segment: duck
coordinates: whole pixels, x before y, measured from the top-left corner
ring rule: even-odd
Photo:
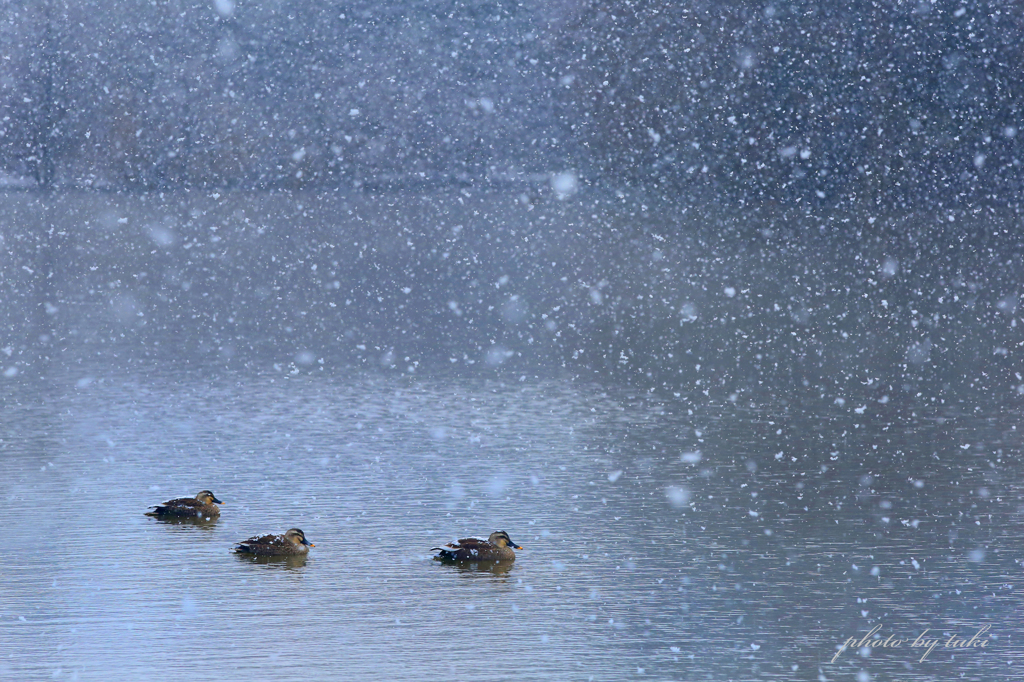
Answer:
[[[481,538],[463,538],[440,547],[431,548],[431,551],[439,551],[435,558],[442,560],[489,562],[505,562],[509,563],[515,561],[516,555],[512,548],[522,550],[523,547],[514,543],[506,531],[495,531],[485,540]]]
[[[224,503],[215,497],[210,490],[202,490],[193,498],[179,498],[170,500],[150,508],[154,511],[146,512],[147,516],[169,519],[185,519],[192,518],[207,519],[219,516],[220,512],[218,505]]]
[[[236,544],[234,551],[240,554],[246,554],[254,556],[293,556],[306,555],[311,547],[316,546],[307,540],[302,529],[293,528],[280,535],[269,534],[250,538]]]

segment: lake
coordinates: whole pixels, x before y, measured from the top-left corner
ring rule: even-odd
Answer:
[[[1021,657],[1020,553],[1024,321],[1019,316],[1024,245],[1016,212],[969,208],[898,216],[807,212],[797,208],[721,211],[591,189],[566,198],[522,195],[520,189],[461,187],[429,194],[181,192],[172,194],[0,192],[0,528],[0,677],[7,679],[209,678],[226,679],[550,679],[857,680],[1014,679]],[[429,548],[502,529],[524,548],[513,565],[494,571],[439,564]],[[234,542],[299,526],[315,545],[306,560],[257,562],[232,554]],[[143,515],[150,506],[206,489],[225,502],[219,520],[206,524],[169,524]]]
[[[816,399],[715,403],[698,394],[669,399],[565,377],[394,376],[382,371],[241,371],[157,364],[112,370],[107,363],[78,362],[5,382],[0,442],[5,550],[0,559],[0,675],[11,680],[200,677],[227,679],[419,679],[430,675],[508,679],[906,680],[1011,679],[1021,657],[1019,525],[1022,514],[1019,415],[986,404],[969,409],[892,402],[845,406]],[[474,570],[434,562],[430,548],[449,540],[504,529],[524,548],[507,571]],[[258,533],[283,531],[297,525],[316,546],[304,562],[258,562],[231,554],[232,543]],[[210,488],[224,503],[219,521],[203,525],[165,523],[143,515],[148,506]],[[890,647],[852,647],[833,660],[842,642],[873,630]],[[985,647],[945,647],[953,634],[967,639],[986,624]],[[921,663],[925,649],[909,646],[920,634],[943,639]]]

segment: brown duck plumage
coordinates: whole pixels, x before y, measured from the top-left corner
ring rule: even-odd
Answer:
[[[153,511],[147,512],[146,515],[161,518],[210,518],[219,516],[220,510],[217,505],[224,503],[219,500],[208,490],[203,490],[193,498],[180,498],[171,500],[159,505],[152,507]]]
[[[238,543],[234,549],[238,553],[256,556],[292,556],[305,555],[314,544],[307,541],[302,530],[295,528],[291,528],[282,535],[266,535],[253,537]]]
[[[496,531],[489,536],[487,540],[479,538],[464,538],[454,542],[448,543],[442,547],[433,547],[431,551],[437,550],[439,553],[436,558],[458,561],[505,562],[515,562],[515,553],[512,548],[522,549],[522,547],[514,543],[505,531]]]

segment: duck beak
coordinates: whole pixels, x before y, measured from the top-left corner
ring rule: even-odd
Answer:
[[[512,547],[518,550],[522,550],[523,548],[523,547],[514,543],[510,543]]]
[[[224,504],[222,501],[214,497],[213,500],[214,503],[219,504]]]
[[[301,543],[311,547],[315,547],[315,544],[312,543],[305,539],[303,539]]]

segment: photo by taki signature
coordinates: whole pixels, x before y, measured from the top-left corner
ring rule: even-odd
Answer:
[[[922,651],[918,662],[923,662],[934,649],[942,643],[942,648],[958,650],[969,649],[986,649],[989,642],[990,625],[981,626],[971,637],[962,636],[957,633],[946,636],[929,635],[931,628],[927,629],[915,638],[901,637],[891,634],[883,639],[879,632],[884,627],[880,623],[861,638],[849,637],[840,647],[830,662],[835,663],[843,652],[849,649],[858,650],[865,647],[888,649],[908,648]]]

